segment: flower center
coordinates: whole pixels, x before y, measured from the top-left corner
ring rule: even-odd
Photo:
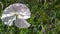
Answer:
[[[19,14],[14,14],[14,17],[15,15],[17,20],[18,15]]]

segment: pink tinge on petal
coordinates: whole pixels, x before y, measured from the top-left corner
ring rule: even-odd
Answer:
[[[26,28],[30,27],[30,25],[26,20],[22,19],[18,19],[15,21],[15,25],[20,28]]]
[[[28,9],[25,5],[15,4],[13,6],[13,10],[19,12],[26,12],[27,8]]]

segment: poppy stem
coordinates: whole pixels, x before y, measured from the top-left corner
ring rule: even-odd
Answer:
[[[10,31],[9,26],[7,26],[7,30],[6,34],[10,34],[9,31]]]
[[[19,15],[15,14],[17,20],[17,16]]]

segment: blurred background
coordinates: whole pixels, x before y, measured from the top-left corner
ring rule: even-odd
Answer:
[[[27,21],[32,25],[28,28],[19,28],[14,25],[10,26],[10,27],[5,25],[2,21],[0,18],[0,33],[1,34],[60,34],[60,0],[0,0],[0,17],[1,19],[1,16],[5,8],[10,5],[16,3],[22,3],[26,5],[30,10],[31,14],[31,19],[30,17]]]

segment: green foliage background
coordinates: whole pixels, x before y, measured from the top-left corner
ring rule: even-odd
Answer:
[[[60,0],[0,0],[0,17],[1,18],[2,13],[5,8],[11,4],[18,3],[22,3],[29,7],[29,8],[31,12],[31,18],[27,20],[31,25],[29,28],[22,28],[24,29],[19,28],[14,25],[10,26],[10,27],[5,25],[2,21],[0,18],[0,22],[0,34],[60,34]]]

